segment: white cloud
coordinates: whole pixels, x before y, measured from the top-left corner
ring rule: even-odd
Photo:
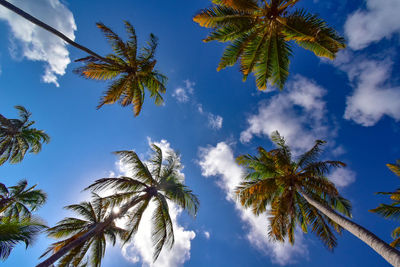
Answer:
[[[190,258],[191,241],[197,236],[193,230],[187,230],[178,223],[178,219],[183,210],[178,206],[168,200],[170,216],[173,223],[175,240],[174,247],[170,250],[165,247],[161,252],[156,262],[153,263],[153,247],[151,237],[151,219],[155,204],[151,203],[144,214],[137,233],[133,239],[133,241],[123,247],[122,252],[123,256],[128,260],[134,263],[142,262],[142,266],[150,266],[154,267],[158,266],[167,267],[183,266],[184,262]],[[154,142],[148,137],[148,142],[149,144],[153,143],[161,148],[164,156],[169,153],[173,153],[170,143],[166,140],[162,140],[158,142]],[[120,173],[126,176],[132,175],[131,171],[119,161],[116,164]],[[123,220],[118,222],[119,226],[124,224]],[[184,180],[184,174],[181,173],[182,180]]]
[[[332,172],[328,177],[337,187],[341,187],[342,188],[347,186],[354,182],[356,178],[356,174],[352,170],[343,168],[338,168],[333,171]]]
[[[64,41],[52,34],[34,25],[23,18],[15,14],[4,7],[0,7],[0,19],[6,20],[11,28],[13,37],[17,42],[12,41],[11,43],[17,45],[12,47],[13,53],[21,54],[29,60],[46,62],[44,75],[42,76],[42,80],[47,83],[53,83],[58,87],[57,76],[64,75],[68,64],[70,63],[69,54]],[[37,0],[33,1],[15,0],[8,0],[13,4],[55,28],[73,40],[75,39],[74,33],[76,26],[73,15],[69,9],[58,0]]]
[[[184,82],[185,86],[176,88],[173,93],[172,96],[176,98],[178,102],[184,103],[189,101],[189,95],[191,95],[194,93],[194,89],[195,83],[190,81],[191,80],[185,80]]]
[[[259,103],[258,114],[253,115],[248,118],[249,127],[241,133],[240,138],[241,142],[245,143],[250,141],[254,135],[260,136],[263,135],[269,137],[272,132],[278,130],[281,135],[284,136],[288,143],[296,153],[305,151],[311,147],[316,139],[331,139],[336,133],[335,129],[328,126],[325,117],[326,111],[325,102],[322,97],[327,93],[325,89],[317,85],[316,83],[301,76],[297,75],[294,80],[289,82],[285,91],[275,96],[267,103],[263,102]]]
[[[205,231],[203,233],[205,238],[208,239],[210,239],[210,235],[211,237],[210,232],[206,231]]]
[[[176,88],[172,95],[172,96],[176,98],[178,102],[185,103],[190,101],[192,105],[196,107],[198,112],[202,115],[208,118],[208,126],[213,129],[218,130],[222,128],[223,120],[224,119],[220,116],[204,110],[203,105],[199,103],[193,97],[189,97],[194,94],[194,89],[195,83],[190,81],[191,80],[185,80],[184,82],[185,86]]]
[[[235,162],[232,150],[227,143],[219,142],[216,147],[200,148],[200,159],[199,164],[202,170],[202,175],[206,177],[213,176],[218,176],[217,184],[225,191],[227,200],[235,204],[235,208],[239,213],[242,220],[248,228],[247,240],[258,249],[266,254],[271,256],[273,262],[282,265],[294,263],[298,257],[308,258],[308,251],[302,240],[302,235],[296,234],[296,244],[293,246],[287,243],[278,243],[270,242],[267,237],[268,219],[266,215],[255,216],[250,210],[246,210],[238,203],[234,200],[234,190],[241,180],[242,170]]]
[[[359,9],[348,17],[345,26],[345,32],[348,38],[350,47],[355,50],[363,49],[372,43],[377,42],[384,38],[389,38],[396,33],[400,33],[400,25],[398,15],[400,12],[400,1],[396,0],[366,0],[366,10]]]
[[[384,115],[391,117],[397,121],[400,120],[400,86],[392,86],[389,82],[393,63],[390,59],[380,60],[373,60],[354,56],[350,53],[341,54],[338,62],[333,62],[337,67],[346,72],[354,88],[352,95],[348,96],[346,100],[346,108],[344,118],[348,120],[352,120],[357,123],[364,126],[374,126]]]
[[[223,118],[221,116],[212,114],[213,113],[209,113],[208,116],[208,120],[209,126],[213,129],[221,129],[223,121]]]

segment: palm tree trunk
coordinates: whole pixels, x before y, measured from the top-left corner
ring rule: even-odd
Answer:
[[[57,30],[41,21],[27,13],[5,0],[0,0],[0,5],[1,5],[8,9],[12,11],[36,25],[54,34],[69,44],[103,61],[107,61],[107,60],[89,49],[75,42],[70,39],[65,35]]]
[[[368,230],[334,211],[333,209],[327,206],[316,201],[312,198],[306,193],[300,189],[302,195],[309,203],[320,211],[325,215],[342,227],[357,237],[368,245],[373,249],[380,255],[388,262],[394,266],[399,267],[400,265],[400,252],[389,245],[374,234]]]
[[[102,233],[107,226],[108,226],[116,219],[124,216],[127,211],[137,204],[145,199],[149,195],[147,194],[138,197],[125,204],[120,210],[118,214],[111,212],[111,214],[101,223],[92,228],[80,237],[68,244],[63,247],[43,262],[39,263],[36,267],[46,267],[50,266],[72,249],[82,244],[87,241],[91,238],[98,234]]]

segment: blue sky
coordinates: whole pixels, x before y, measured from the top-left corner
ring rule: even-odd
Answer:
[[[389,191],[398,187],[398,180],[384,165],[400,158],[399,134],[400,124],[399,42],[400,26],[398,19],[400,4],[399,0],[333,1],[302,0],[298,5],[317,13],[346,37],[348,46],[333,63],[319,59],[310,52],[295,47],[291,60],[290,77],[284,91],[269,90],[262,92],[257,91],[253,77],[244,83],[237,66],[217,72],[216,68],[225,45],[218,43],[202,43],[208,31],[191,21],[197,11],[210,5],[209,0],[136,1],[126,0],[93,2],[72,0],[38,0],[34,1],[10,0],[14,4],[55,27],[80,43],[101,54],[110,53],[110,48],[95,25],[99,20],[124,37],[123,19],[130,21],[136,29],[140,44],[145,43],[151,31],[159,38],[157,69],[169,77],[164,106],[155,106],[151,99],[146,98],[141,114],[134,119],[132,109],[111,105],[95,110],[106,83],[84,80],[71,72],[78,64],[72,61],[86,55],[0,7],[0,108],[1,115],[16,118],[15,105],[22,105],[32,112],[36,127],[44,130],[53,138],[38,155],[28,155],[22,163],[13,165],[7,163],[0,167],[1,181],[10,186],[24,178],[47,192],[49,201],[38,213],[50,226],[69,214],[61,207],[88,199],[88,194],[80,191],[96,179],[121,174],[125,171],[111,151],[133,149],[145,160],[149,155],[149,142],[156,142],[167,150],[171,148],[180,152],[186,182],[200,198],[201,206],[196,221],[172,207],[176,231],[176,246],[170,251],[164,250],[155,266],[322,266],[386,266],[386,262],[372,250],[347,232],[338,237],[338,246],[333,253],[328,251],[313,234],[304,235],[299,232],[294,247],[270,243],[267,238],[267,221],[265,216],[256,218],[233,201],[231,191],[238,182],[242,171],[234,162],[234,157],[246,153],[254,154],[258,145],[273,148],[268,136],[275,129],[285,136],[297,154],[311,146],[316,138],[328,141],[324,158],[337,159],[347,163],[349,167],[329,175],[344,196],[352,201],[354,220],[389,242],[391,230],[397,225],[367,211],[388,199],[373,194],[378,191]],[[150,263],[149,225],[143,224],[134,242],[123,249],[109,246],[102,266],[146,266]],[[3,266],[31,266],[38,263],[38,258],[52,240],[42,236],[26,251],[22,245],[15,249]]]

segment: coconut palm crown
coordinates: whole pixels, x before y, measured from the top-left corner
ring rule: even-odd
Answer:
[[[36,185],[29,187],[26,180],[22,180],[16,185],[8,188],[2,183],[0,183],[0,216],[19,219],[17,218],[31,217],[31,212],[36,210],[40,207],[45,204],[47,197],[46,193],[39,189],[35,189]]]
[[[345,41],[334,29],[330,27],[321,18],[302,9],[293,9],[298,0],[212,0],[213,6],[202,10],[192,19],[200,25],[212,29],[208,37],[203,40],[207,42],[212,41],[230,42],[224,52],[217,69],[220,70],[228,66],[233,66],[236,62],[240,61],[240,70],[245,81],[250,73],[255,73],[257,89],[266,90],[268,82],[282,89],[289,74],[289,66],[293,43],[313,52],[316,56],[334,59],[336,54],[340,49],[345,48]]]
[[[0,165],[4,164],[8,159],[10,163],[16,163],[20,162],[28,151],[36,154],[41,151],[43,143],[48,143],[51,139],[43,130],[39,130],[31,127],[36,121],[29,121],[31,114],[22,106],[14,106],[19,112],[20,119],[8,119],[0,114]]]
[[[104,94],[97,108],[99,108],[106,104],[113,104],[117,102],[124,107],[129,105],[133,105],[134,116],[139,115],[144,101],[145,93],[146,88],[157,105],[163,104],[163,99],[161,94],[166,92],[165,84],[168,78],[155,70],[156,61],[154,57],[158,43],[157,38],[152,34],[150,34],[150,40],[140,51],[137,42],[137,37],[134,28],[129,22],[125,21],[125,27],[129,36],[127,41],[125,42],[109,28],[101,23],[96,23],[97,27],[101,30],[112,47],[114,54],[110,54],[103,58],[92,56],[93,55],[76,60],[85,64],[85,65],[79,68],[75,69],[75,72],[88,79],[101,80],[112,80]]]
[[[54,253],[64,246],[80,237],[89,230],[102,223],[104,223],[104,221],[112,210],[109,209],[110,203],[97,195],[95,193],[91,202],[83,202],[78,204],[66,206],[65,208],[74,212],[80,216],[77,218],[73,217],[69,217],[62,220],[55,226],[46,230],[49,237],[58,238],[56,239],[66,238],[62,240],[54,243],[50,245],[50,246],[41,257],[42,257],[50,253]],[[60,259],[57,266],[84,266],[88,265],[97,267],[101,266],[101,261],[105,253],[107,239],[111,241],[112,245],[115,245],[117,238],[124,239],[128,232],[121,228],[116,226],[114,222],[112,222],[98,234],[71,250]],[[87,254],[89,254],[87,261],[84,259]]]
[[[172,248],[174,241],[173,225],[169,213],[169,203],[173,203],[185,210],[192,216],[196,216],[199,205],[199,201],[197,197],[184,183],[183,177],[180,171],[182,168],[179,155],[172,151],[164,152],[157,146],[153,144],[152,148],[154,152],[150,160],[143,163],[134,151],[120,151],[115,153],[121,157],[122,163],[128,168],[132,175],[130,177],[108,178],[100,179],[87,188],[94,191],[113,190],[116,192],[110,198],[114,204],[121,207],[119,216],[126,218],[128,223],[127,228],[130,232],[126,240],[128,242],[137,231],[143,215],[151,201],[155,206],[152,217],[152,232],[151,234],[154,248],[153,259],[156,260],[164,246]],[[121,202],[126,204],[121,206]]]
[[[321,240],[328,249],[333,249],[337,244],[333,229],[340,233],[342,228],[306,200],[305,195],[350,217],[351,207],[349,201],[340,196],[334,184],[327,179],[325,175],[331,167],[341,167],[346,165],[339,161],[317,161],[321,151],[321,145],[326,142],[318,140],[312,148],[294,161],[290,149],[277,131],[272,135],[272,139],[278,148],[268,151],[259,146],[257,156],[243,155],[236,158],[239,164],[245,167],[246,171],[243,181],[236,189],[237,196],[243,206],[250,208],[257,215],[266,212],[269,216],[270,228],[267,235],[273,240],[282,242],[287,239],[293,245],[295,241],[295,230],[298,225],[306,234],[311,229]]]
[[[396,191],[392,192],[378,192],[378,194],[385,195],[389,195],[392,202],[391,204],[381,204],[376,208],[369,211],[377,213],[387,219],[392,219],[400,221],[400,187]],[[392,235],[393,241],[390,245],[397,248],[400,248],[400,227],[393,230]],[[395,174],[400,177],[400,160],[397,160],[395,164],[387,164],[387,167]]]

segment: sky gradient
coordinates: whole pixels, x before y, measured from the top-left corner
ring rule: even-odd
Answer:
[[[386,262],[371,249],[347,232],[338,237],[338,245],[334,252],[329,252],[313,234],[297,233],[295,246],[276,244],[268,241],[266,216],[256,217],[235,202],[232,193],[243,171],[233,160],[240,154],[255,154],[258,146],[273,149],[269,136],[276,129],[284,136],[297,155],[311,147],[316,139],[327,140],[323,159],[336,159],[347,163],[348,167],[331,173],[329,177],[353,204],[353,219],[386,241],[391,242],[390,232],[398,225],[367,211],[389,200],[373,193],[380,191],[391,191],[398,187],[398,178],[384,166],[400,158],[400,85],[399,68],[400,0],[342,0],[334,1],[302,0],[298,5],[318,14],[347,39],[348,48],[340,53],[335,61],[322,60],[309,51],[295,47],[291,61],[289,79],[283,91],[270,88],[264,92],[257,91],[253,76],[243,83],[238,65],[216,72],[225,44],[201,42],[209,32],[192,21],[193,14],[210,5],[208,0],[135,1],[130,0],[104,1],[52,0],[9,0],[15,5],[56,28],[77,42],[102,55],[109,54],[112,50],[94,23],[101,21],[125,39],[123,20],[129,20],[137,31],[139,46],[147,41],[151,32],[159,38],[156,68],[169,78],[163,106],[157,106],[147,96],[140,115],[135,119],[131,107],[123,108],[117,105],[107,105],[96,111],[97,104],[108,83],[85,80],[71,71],[80,65],[73,60],[86,56],[83,52],[64,44],[61,40],[0,7],[0,113],[9,118],[17,117],[14,105],[23,105],[31,112],[36,127],[44,130],[53,138],[38,155],[29,155],[19,164],[5,164],[0,167],[1,182],[9,186],[24,178],[48,193],[48,202],[37,214],[51,226],[70,214],[61,207],[89,199],[88,193],[81,191],[96,179],[128,173],[112,151],[134,149],[144,161],[150,155],[149,143],[156,142],[166,151],[173,149],[180,152],[186,184],[199,196],[201,207],[195,220],[172,205],[171,212],[174,221],[176,245],[171,251],[163,250],[157,263],[152,263],[149,224],[143,224],[133,242],[122,248],[108,246],[102,266],[322,266],[387,266]],[[28,251],[22,246],[17,246],[3,266],[34,266],[51,240],[42,235]]]

